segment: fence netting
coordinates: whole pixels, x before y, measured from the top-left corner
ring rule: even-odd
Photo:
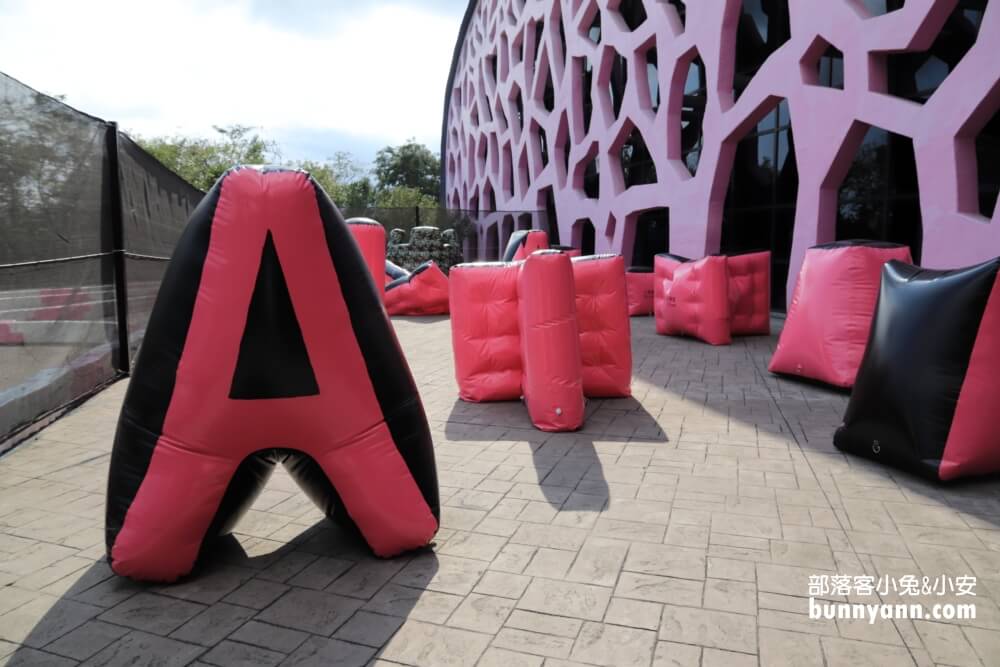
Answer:
[[[139,344],[163,270],[179,234],[202,193],[151,157],[108,122],[83,114],[0,73],[0,443],[20,429],[90,393],[127,370],[128,353],[123,353],[120,316],[127,312],[128,348],[134,353]],[[115,288],[122,288],[124,307],[120,310]]]

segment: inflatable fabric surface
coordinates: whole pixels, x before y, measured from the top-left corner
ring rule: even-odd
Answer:
[[[757,252],[726,256],[728,277],[731,333],[733,336],[744,335],[770,335],[771,259],[770,251]]]
[[[521,396],[522,370],[520,332],[518,320],[518,285],[519,263],[482,262],[455,265],[449,274],[450,288],[449,307],[451,315],[452,335],[456,376],[461,399],[473,402],[517,399]]]
[[[385,301],[387,312],[391,315],[406,316],[439,315],[449,313],[449,279],[432,260],[414,270],[411,274],[401,277],[385,286]]]
[[[408,276],[410,272],[388,260],[385,261],[384,280],[384,284],[388,284],[395,280]]]
[[[631,395],[631,375],[632,371],[631,338],[624,259],[619,255],[607,254],[573,258],[572,263],[575,286],[575,304],[581,343],[584,395],[591,397],[627,397]]]
[[[673,278],[663,279],[664,306],[662,311],[667,335],[684,335],[691,336],[713,345],[725,345],[731,343],[727,262],[725,256],[710,256],[699,260],[680,264],[673,272]]]
[[[571,246],[557,245],[552,245],[549,249],[559,250],[563,252],[572,258],[582,256],[582,253],[580,249]]]
[[[652,315],[654,311],[654,273],[652,267],[630,267],[626,274],[626,279],[628,303],[628,312],[630,316],[639,316]]]
[[[952,271],[932,271],[894,260],[885,265],[869,340],[841,428],[835,433],[834,442],[837,448],[934,479],[947,480],[1000,471],[1000,437],[996,428],[996,415],[1000,413],[1000,392],[995,391],[1000,370],[1000,292],[997,288],[1000,258],[971,267]]]
[[[503,256],[503,261],[511,261],[522,260],[536,250],[549,249],[547,232],[540,230],[520,230],[515,232],[511,235]]]
[[[374,219],[357,217],[346,220],[352,234],[360,249],[371,276],[381,297],[384,297],[384,281],[379,279],[386,261],[386,237],[384,227]]]
[[[867,344],[884,264],[890,260],[911,261],[910,248],[897,244],[873,241],[853,240],[820,245],[807,250],[777,346],[769,365],[769,371],[817,380],[835,386],[847,388],[852,387]]]
[[[162,282],[120,416],[110,463],[106,520],[107,556],[115,573],[145,580],[172,581],[190,571],[207,540],[229,532],[257,495],[279,461],[329,517],[356,528],[378,556],[389,556],[427,545],[438,528],[439,502],[432,441],[419,395],[358,246],[336,207],[307,173],[267,168],[236,168],[226,173],[200,203],[181,237]]]
[[[532,423],[542,431],[572,431],[581,427],[584,417],[584,396],[580,338],[575,307],[574,271],[570,256],[556,250],[542,250],[529,255],[521,267],[518,276],[518,299],[523,377],[523,395]]]
[[[665,286],[673,281],[674,272],[682,264],[691,260],[684,257],[667,253],[661,253],[654,256],[654,310],[656,333],[663,335],[667,334]]]

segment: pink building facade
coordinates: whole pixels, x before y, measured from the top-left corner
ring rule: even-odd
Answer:
[[[443,195],[446,206],[479,211],[476,235],[467,240],[467,253],[494,260],[511,232],[530,226],[545,228],[560,242],[595,252],[621,252],[631,264],[651,264],[654,253],[668,251],[690,257],[767,248],[773,251],[774,302],[782,308],[808,246],[846,238],[873,238],[908,243],[921,264],[935,268],[963,266],[1000,254],[1000,228],[995,211],[1000,175],[1000,2],[979,0],[472,0],[457,44],[446,99],[442,143]]]

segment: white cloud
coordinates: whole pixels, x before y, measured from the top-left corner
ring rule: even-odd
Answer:
[[[434,147],[439,138],[443,95],[460,18],[404,4],[361,3],[349,11],[330,9],[345,16],[333,31],[320,37],[315,30],[292,31],[253,17],[248,0],[230,0],[210,4],[196,0],[132,0],[36,2],[27,0],[0,4],[0,69],[45,93],[66,94],[68,103],[142,134],[210,134],[212,125],[241,124],[257,126],[271,133],[322,129],[385,142],[400,142],[412,136]]]

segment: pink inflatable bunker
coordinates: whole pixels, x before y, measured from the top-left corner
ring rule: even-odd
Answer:
[[[654,311],[654,271],[652,267],[630,267],[626,274],[628,303],[629,316],[639,316],[652,315]]]
[[[808,250],[798,277],[784,327],[769,366],[771,372],[803,377],[846,388],[853,386],[868,340],[871,322],[878,296],[883,265],[890,260],[912,261],[908,246],[884,242],[852,240],[819,245]]]
[[[730,344],[733,335],[767,335],[770,331],[770,253],[766,251],[730,256],[716,255],[693,261],[672,254],[658,254],[654,261],[654,311],[657,333],[671,335],[689,335],[714,345]]]
[[[450,305],[456,377],[461,399],[473,402],[509,400],[524,396],[533,423],[538,429],[555,431],[573,430],[583,425],[582,396],[621,397],[630,395],[631,367],[631,347],[623,259],[615,254],[571,259],[568,254],[553,249],[533,252],[525,261],[457,264],[450,272]]]
[[[503,261],[511,261],[522,260],[536,250],[547,249],[549,248],[547,233],[542,230],[520,230],[511,235],[504,253]]]
[[[383,226],[374,219],[357,217],[346,220],[348,227],[357,243],[377,289],[384,301],[384,280],[380,279],[383,273],[386,260],[386,234]]]
[[[422,264],[412,272],[400,277],[385,285],[385,306],[389,315],[406,316],[422,316],[447,314],[449,310],[449,285],[448,278],[432,259]]]

